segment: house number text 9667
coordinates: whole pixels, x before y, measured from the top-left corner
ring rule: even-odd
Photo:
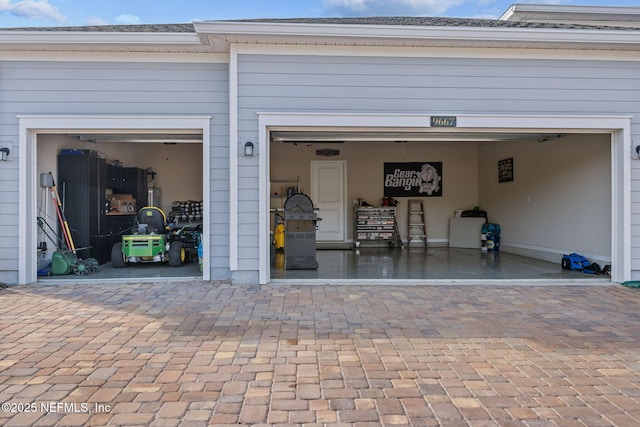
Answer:
[[[430,116],[430,127],[457,127],[457,118],[454,116]]]

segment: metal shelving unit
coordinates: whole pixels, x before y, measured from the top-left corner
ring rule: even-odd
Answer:
[[[300,192],[300,176],[293,179],[271,180],[270,185],[271,209],[282,209],[287,198],[287,192],[288,188],[293,188],[296,194]]]
[[[396,217],[396,207],[373,207],[357,206],[354,210],[354,241],[356,247],[360,247],[362,243],[403,247],[401,239],[399,235]]]

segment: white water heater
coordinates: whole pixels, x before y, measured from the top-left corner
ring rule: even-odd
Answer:
[[[156,188],[148,188],[147,201],[147,206],[161,207],[160,204],[160,189]]]

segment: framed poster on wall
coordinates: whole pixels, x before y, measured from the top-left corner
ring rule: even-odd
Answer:
[[[401,163],[384,163],[384,197],[442,197],[442,162],[403,162]]]
[[[509,159],[498,160],[498,182],[500,183],[512,181],[514,180],[513,169],[513,158],[507,158]]]

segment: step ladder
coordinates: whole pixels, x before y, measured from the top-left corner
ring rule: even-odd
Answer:
[[[426,249],[427,245],[426,215],[424,209],[424,202],[420,199],[408,199],[408,217],[407,240],[407,246],[410,247],[413,239],[420,239]]]
[[[398,223],[394,217],[394,245],[402,250],[404,250],[404,245],[401,238],[399,230]]]

